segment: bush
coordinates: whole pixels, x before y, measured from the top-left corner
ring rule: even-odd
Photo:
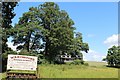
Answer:
[[[84,64],[84,61],[82,60],[79,61],[81,62],[79,63]]]
[[[41,62],[41,64],[46,64],[46,65],[50,63],[45,59],[42,59]]]
[[[74,60],[71,64],[80,65],[80,64],[84,64],[84,61],[82,60],[76,59],[78,60]]]
[[[84,63],[85,66],[89,66],[89,64],[88,63]]]
[[[31,53],[26,50],[21,50],[19,53],[19,55],[24,55],[29,56],[33,53]]]

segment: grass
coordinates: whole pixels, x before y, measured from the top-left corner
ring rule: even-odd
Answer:
[[[4,72],[5,73],[0,73],[0,80],[1,80],[1,79],[6,77],[6,73]]]
[[[21,70],[12,70],[7,73],[19,73],[32,74],[37,74],[35,73],[37,72],[33,71]]]
[[[89,63],[89,66],[79,65],[67,65],[69,64],[65,65],[51,65],[53,64],[49,65],[38,65],[38,77],[41,78],[118,78],[118,70],[117,68],[113,68],[107,67],[104,65],[107,63],[97,62],[86,62]],[[4,73],[0,74],[1,75],[3,76],[1,77],[6,77],[5,73]]]
[[[39,70],[40,74],[38,74],[39,77],[44,78],[118,78],[118,69],[114,68],[107,68],[103,66],[95,67],[97,66],[91,66],[87,67],[89,66],[77,65],[49,65],[47,66],[43,65],[39,65]]]
[[[108,64],[105,62],[99,62],[91,61],[87,61],[88,64],[89,62],[89,66],[94,67],[96,67],[107,68],[106,65]]]

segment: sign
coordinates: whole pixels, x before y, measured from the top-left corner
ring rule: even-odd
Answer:
[[[37,57],[33,56],[17,55],[8,55],[7,68],[7,70],[31,70],[35,71],[37,67]]]

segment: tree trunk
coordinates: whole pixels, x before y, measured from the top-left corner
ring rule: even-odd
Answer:
[[[24,46],[27,51],[29,52],[30,41],[31,33],[33,32],[29,31],[31,32],[28,32],[28,36],[25,38],[27,39]]]
[[[46,41],[45,48],[45,56],[48,56],[48,37],[46,37]]]

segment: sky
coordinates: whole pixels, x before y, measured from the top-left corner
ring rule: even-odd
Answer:
[[[109,48],[114,45],[117,45],[118,43],[118,3],[116,2],[56,2],[59,6],[61,10],[65,10],[69,15],[72,20],[73,20],[75,24],[74,27],[76,27],[76,32],[81,32],[83,37],[83,41],[89,44],[89,52],[87,53],[83,52],[84,58],[84,60],[89,61],[102,61],[102,59],[106,56],[108,48]],[[12,25],[13,25],[18,22],[19,18],[20,17],[21,17],[23,13],[28,11],[29,9],[29,7],[36,7],[44,2],[20,2],[17,7],[16,6],[14,11],[16,14],[16,16],[14,17]],[[10,37],[8,44],[8,46],[13,48],[15,51],[15,46],[12,46],[11,39]]]
[[[40,2],[40,1],[43,2],[47,2],[45,1],[52,2],[119,2],[119,0],[19,0],[22,2],[35,2],[33,1]]]

